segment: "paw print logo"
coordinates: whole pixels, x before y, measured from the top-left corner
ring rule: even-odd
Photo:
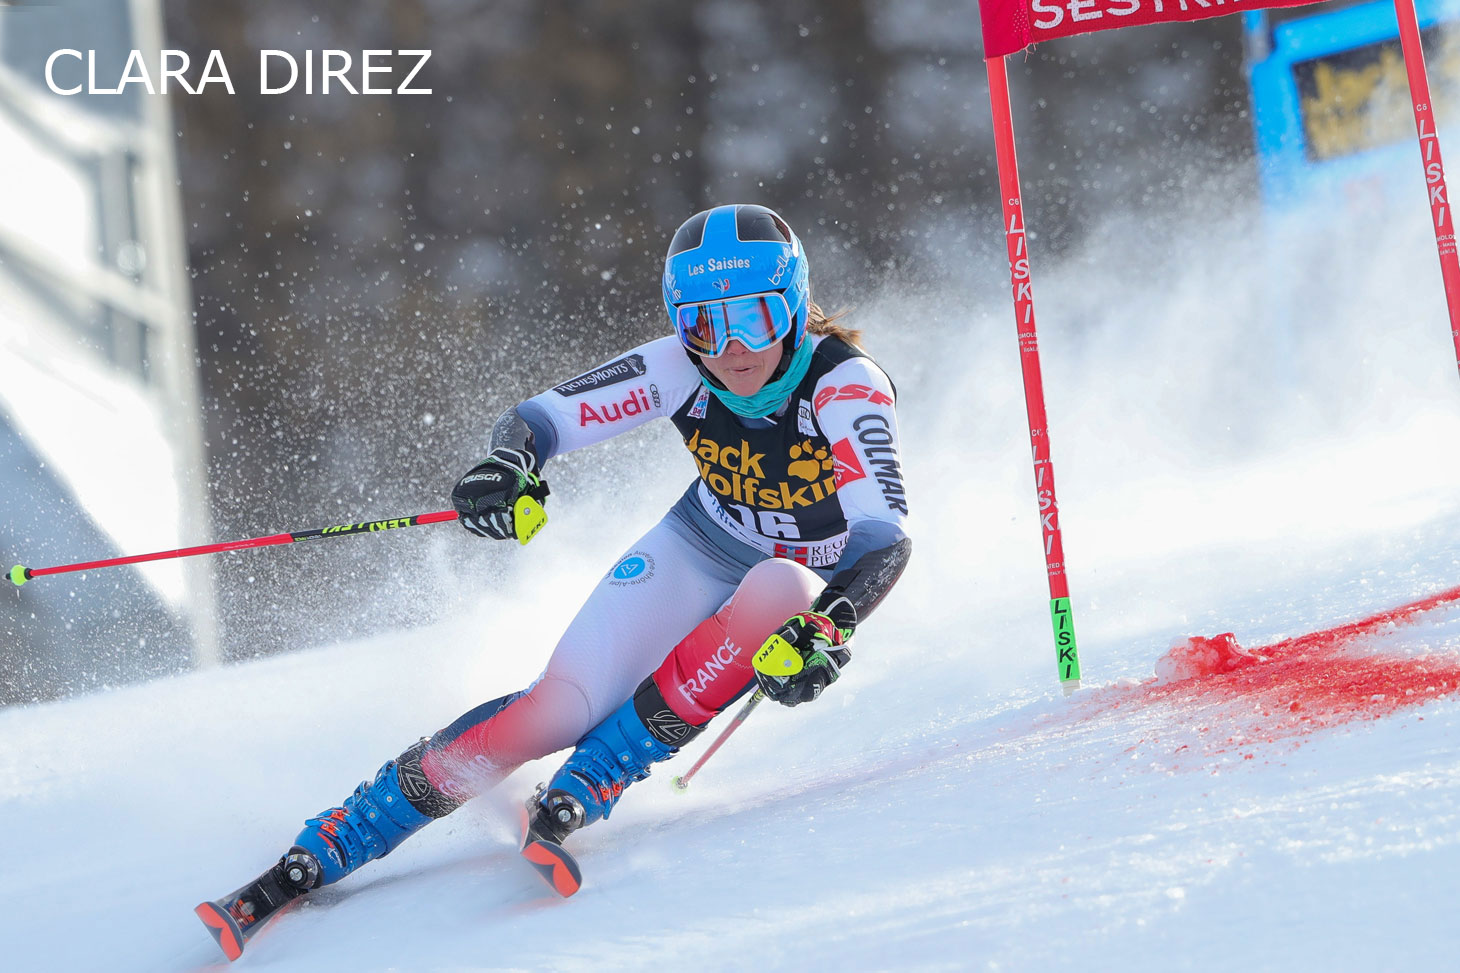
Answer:
[[[808,439],[791,447],[789,453],[792,462],[788,466],[788,473],[809,482],[814,482],[833,469],[835,461],[830,451],[826,447],[814,448]]]

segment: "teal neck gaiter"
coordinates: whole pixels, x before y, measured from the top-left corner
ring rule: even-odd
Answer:
[[[794,352],[784,375],[779,379],[769,383],[757,392],[749,396],[740,396],[715,386],[702,376],[702,384],[730,410],[741,417],[760,418],[770,415],[790,396],[806,375],[812,358],[812,342],[810,334],[805,334],[799,348]]]

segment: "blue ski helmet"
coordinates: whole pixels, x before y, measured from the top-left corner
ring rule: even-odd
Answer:
[[[789,349],[799,348],[805,334],[809,305],[809,267],[799,239],[779,215],[764,206],[744,204],[721,205],[692,216],[674,234],[666,255],[663,283],[664,303],[680,340],[688,351],[708,358],[722,354],[731,339],[739,339],[752,351],[764,350],[789,337]]]

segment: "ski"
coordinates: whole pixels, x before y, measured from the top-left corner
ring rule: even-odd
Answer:
[[[229,960],[234,961],[240,958],[248,941],[274,917],[313,886],[318,876],[318,863],[310,856],[292,852],[254,880],[222,898],[201,903],[193,909]],[[555,892],[564,897],[572,896],[581,887],[582,879],[578,863],[563,846],[557,832],[541,814],[535,796],[521,810],[522,841],[520,851],[523,857]]]
[[[254,880],[222,898],[201,903],[193,911],[208,929],[229,961],[235,961],[242,955],[245,945],[267,922],[304,893],[317,875],[318,865],[311,859],[304,861],[303,856],[292,854],[285,857]]]
[[[546,883],[561,896],[569,897],[578,891],[582,883],[581,869],[575,859],[562,845],[554,830],[541,819],[537,797],[533,797],[521,810],[522,839],[520,853]]]

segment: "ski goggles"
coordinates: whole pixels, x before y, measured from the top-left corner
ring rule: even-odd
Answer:
[[[775,291],[714,301],[683,305],[674,307],[674,321],[677,334],[686,349],[704,357],[717,357],[723,354],[731,339],[738,339],[750,351],[763,351],[773,346],[791,332],[792,322],[789,306],[783,294]]]

